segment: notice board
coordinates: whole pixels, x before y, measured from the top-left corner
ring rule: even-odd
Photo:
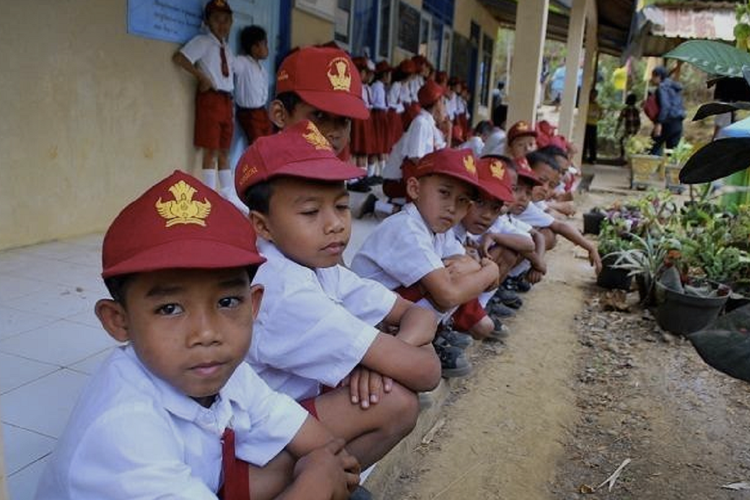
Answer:
[[[183,44],[199,33],[202,25],[204,0],[128,0],[128,33],[144,37]]]
[[[398,24],[397,46],[411,53],[417,54],[419,50],[419,42],[421,15],[419,10],[403,2],[400,2],[398,16],[397,20]]]

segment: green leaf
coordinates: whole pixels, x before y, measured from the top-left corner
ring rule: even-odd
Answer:
[[[710,74],[737,77],[743,77],[742,66],[750,66],[750,54],[729,45],[720,42],[704,40],[691,40],[683,43],[662,57],[680,60],[689,63]]]
[[[736,110],[746,110],[750,109],[750,103],[746,102],[735,102],[731,103],[725,102],[712,102],[700,106],[692,120],[693,121],[701,120],[709,116],[720,114]]]
[[[746,169],[750,164],[750,138],[727,138],[714,141],[705,146],[692,155],[680,172],[680,182],[687,184],[695,184],[708,182],[725,177],[739,171]]]

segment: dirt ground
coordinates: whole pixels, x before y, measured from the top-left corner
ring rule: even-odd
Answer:
[[[523,297],[526,303],[517,316],[507,322],[513,334],[502,349],[486,344],[471,349],[474,372],[454,388],[428,441],[411,450],[408,462],[417,465],[401,471],[376,498],[391,499],[725,499],[750,498],[750,490],[727,490],[721,486],[750,480],[750,385],[731,379],[704,364],[687,341],[661,332],[648,312],[638,307],[636,293],[627,296],[631,312],[605,311],[605,293],[597,287],[583,252],[565,241],[549,255],[551,272],[547,279]],[[615,196],[589,194],[583,207],[610,201]],[[629,459],[610,491],[602,483],[625,461]]]

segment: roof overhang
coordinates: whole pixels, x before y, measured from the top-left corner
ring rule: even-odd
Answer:
[[[635,12],[636,0],[597,0],[598,26],[597,30],[599,51],[609,54],[619,56],[624,52],[628,45],[630,37],[631,21]],[[547,29],[547,38],[563,42],[567,41],[567,36],[569,29],[569,17],[572,0],[550,0],[551,9],[549,13]],[[513,0],[479,0],[484,6],[501,25],[512,28],[515,24],[517,1]]]

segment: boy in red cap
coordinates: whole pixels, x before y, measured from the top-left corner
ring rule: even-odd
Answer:
[[[280,130],[305,120],[312,121],[334,148],[337,155],[347,155],[352,119],[368,119],[369,111],[362,97],[362,83],[359,72],[348,55],[342,50],[331,47],[311,47],[294,49],[281,63],[276,76],[276,98],[270,103],[269,112],[271,119]]]
[[[526,160],[527,154],[537,149],[536,139],[537,137],[537,131],[528,123],[524,121],[519,121],[512,126],[507,133],[507,150],[508,154],[514,161],[519,168],[525,168],[529,166]]]
[[[384,220],[367,238],[352,261],[351,269],[361,276],[375,280],[432,310],[442,322],[446,322],[460,305],[476,300],[481,293],[497,286],[499,268],[491,259],[483,258],[478,263],[466,256],[464,248],[454,236],[452,229],[466,214],[479,186],[476,169],[476,161],[470,150],[443,149],[426,155],[412,168],[405,172],[407,193],[413,202],[406,204],[400,212]],[[436,343],[441,359],[444,377],[463,376],[470,372],[471,366],[459,348],[467,346],[465,342],[454,342],[454,347]],[[494,329],[492,322],[482,321],[472,333],[478,337],[488,337]]]
[[[428,80],[419,91],[419,103],[421,108],[405,133],[394,146],[385,164],[383,171],[383,191],[390,201],[386,202],[378,200],[372,195],[366,201],[359,215],[360,218],[368,213],[376,212],[389,215],[396,212],[406,201],[405,170],[429,153],[447,146],[445,135],[437,126],[446,119],[444,97],[445,89],[433,80]]]
[[[263,138],[245,151],[238,164],[237,192],[250,208],[250,218],[259,236],[257,245],[267,261],[260,269],[253,282],[264,286],[266,299],[261,308],[247,359],[269,386],[303,403],[335,436],[345,438],[348,450],[366,467],[372,465],[409,433],[417,421],[418,403],[415,392],[430,390],[440,382],[439,362],[430,344],[437,326],[433,314],[401,298],[378,283],[361,278],[339,264],[352,231],[345,180],[363,175],[360,169],[338,159],[327,140],[310,121],[301,122],[279,134]],[[387,330],[397,329],[395,336],[375,328],[382,323]]]
[[[36,498],[86,500],[148,498],[212,499],[218,495],[236,500],[254,498],[273,498],[289,485],[285,495],[294,498],[346,498],[358,481],[358,465],[328,431],[290,398],[272,391],[243,361],[251,340],[254,322],[264,290],[250,281],[264,259],[257,252],[252,226],[234,207],[192,176],[176,171],[126,207],[111,224],[103,243],[103,279],[113,298],[97,301],[96,312],[106,332],[121,343],[93,376],[77,405],[43,475]]]
[[[545,237],[547,251],[556,245],[556,236],[560,235],[587,251],[590,263],[594,268],[597,275],[600,271],[602,264],[596,246],[582,235],[579,230],[567,222],[557,220],[533,203],[533,189],[539,190],[543,198],[548,197],[550,192],[559,184],[561,173],[557,164],[554,159],[542,153],[536,151],[528,154],[526,158],[536,179],[541,183],[538,187],[528,186],[523,196],[517,198],[511,210],[518,219],[538,229]],[[537,276],[532,272],[529,282],[533,283]],[[519,173],[523,170],[519,168]]]
[[[520,233],[506,230],[503,223],[499,223],[503,209],[514,202],[512,182],[514,178],[510,159],[501,157],[487,157],[479,160],[477,166],[480,188],[479,196],[472,204],[467,214],[454,229],[455,236],[467,249],[467,253],[478,259],[482,256],[491,257],[498,266],[501,281],[505,279],[512,268],[519,262],[519,257],[534,252],[534,242],[529,233]],[[482,294],[479,299],[481,306],[494,315],[504,317],[513,315],[513,311],[501,303],[492,303],[488,309],[488,304],[496,291],[492,290]]]
[[[226,0],[210,0],[206,5],[204,11],[204,21],[208,28],[208,33],[198,34],[173,55],[173,62],[195,77],[198,84],[195,105],[194,145],[202,150],[202,178],[204,183],[213,189],[219,188],[222,195],[242,210],[244,208],[237,198],[233,188],[232,172],[229,165],[228,155],[234,128],[233,105],[232,96],[234,89],[234,58],[227,40],[232,24],[232,11]],[[218,183],[216,167],[218,165]]]

